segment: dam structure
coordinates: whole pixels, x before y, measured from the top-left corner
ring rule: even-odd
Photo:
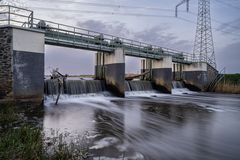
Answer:
[[[34,12],[30,10],[22,8],[6,5],[0,5],[0,94],[0,98],[17,100],[26,99],[34,99],[38,101],[42,101],[44,94],[44,63],[45,45],[51,45],[92,51],[96,52],[95,76],[95,80],[100,80],[104,82],[107,90],[120,97],[125,97],[125,56],[131,56],[141,58],[141,72],[149,71],[149,73],[141,77],[142,80],[151,82],[156,90],[171,93],[172,80],[182,80],[187,86],[194,87],[202,91],[204,91],[217,75],[218,71],[206,62],[195,61],[191,54],[162,47],[132,40],[75,27],[39,19],[34,17]]]

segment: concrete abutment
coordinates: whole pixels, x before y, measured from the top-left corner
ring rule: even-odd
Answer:
[[[182,78],[185,84],[189,89],[194,90],[202,91],[206,91],[206,90],[208,86],[214,79],[217,76],[218,72],[217,70],[208,64],[204,62],[196,62],[188,65],[184,65],[183,68],[182,74]]]
[[[38,31],[31,29],[26,29],[11,27],[2,27],[0,30],[1,34],[0,35],[0,81],[1,84],[0,89],[0,97],[3,99],[21,100],[30,101],[34,100],[40,103],[42,102],[44,94],[44,44],[44,32]]]

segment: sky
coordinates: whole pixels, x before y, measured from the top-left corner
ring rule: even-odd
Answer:
[[[182,0],[50,0],[3,0],[2,3],[7,2],[26,7],[34,11],[34,17],[79,27],[136,40],[186,52],[192,53],[194,42],[196,29],[198,0],[190,0],[190,12],[186,13],[186,6],[184,5],[179,8],[179,18],[174,17],[174,12],[175,6]],[[211,0],[211,13],[213,38],[218,71],[225,67],[227,73],[240,73],[240,0]],[[60,72],[71,74],[94,74],[95,53],[85,50],[73,49],[50,46],[46,46],[45,61],[45,65],[46,75],[53,68],[59,68]],[[137,73],[140,69],[140,58],[126,57],[126,73]]]

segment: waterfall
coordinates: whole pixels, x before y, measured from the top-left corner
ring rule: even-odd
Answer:
[[[105,91],[105,84],[103,81],[97,80],[66,80],[63,86],[62,88],[61,86],[61,93],[73,95],[83,94],[92,93],[97,93]],[[50,95],[57,94],[58,92],[58,84],[57,80],[48,79],[50,80],[45,80],[45,83],[44,88],[45,94]]]
[[[131,91],[131,89],[128,81],[125,81],[125,91]]]
[[[177,88],[185,88],[183,82],[181,81],[174,81],[173,80],[172,85],[174,89]]]
[[[54,79],[56,80],[45,80],[44,85],[44,93],[48,95],[53,95],[58,93],[59,91],[58,92],[59,89],[58,84],[58,80]],[[63,92],[63,88],[59,88],[61,89],[60,93],[62,94]]]
[[[149,81],[141,81],[135,80],[137,81],[125,81],[125,90],[128,91],[152,91],[153,89],[152,83]]]
[[[196,93],[191,91],[185,87],[182,81],[173,81],[172,84],[172,88],[173,86],[172,90],[172,94],[178,95],[185,94],[194,94]]]

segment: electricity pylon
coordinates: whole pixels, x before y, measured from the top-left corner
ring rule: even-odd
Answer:
[[[210,7],[210,0],[198,0],[198,12],[197,25],[195,38],[193,54],[193,60],[199,62],[206,62],[212,66],[212,67],[216,68],[216,64],[214,48],[212,32],[211,24]]]
[[[198,0],[198,12],[197,23],[195,39],[193,52],[193,56],[192,60],[195,62],[205,62],[209,64],[213,67],[216,68],[216,62],[214,48],[212,32],[211,24],[210,7],[210,0]],[[176,7],[176,11],[175,15],[177,18],[177,8],[184,3],[187,3],[187,12],[188,10],[189,4],[189,0],[182,0]]]

